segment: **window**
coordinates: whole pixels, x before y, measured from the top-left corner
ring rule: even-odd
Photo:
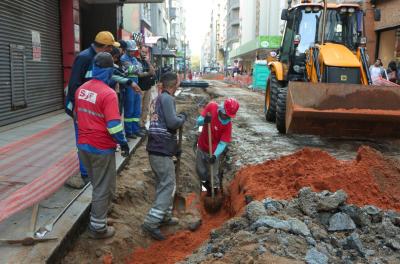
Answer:
[[[293,39],[295,34],[294,29],[294,22],[295,18],[294,15],[289,15],[289,18],[286,22],[286,26],[280,52],[280,58],[281,62],[285,63],[289,62],[291,50],[293,46]]]
[[[318,21],[321,14],[321,12],[313,13],[311,12],[307,13],[303,10],[302,9],[300,17],[299,34],[301,38],[300,42],[297,48],[298,52],[303,53],[308,49],[315,44],[315,42],[317,35],[317,21]]]

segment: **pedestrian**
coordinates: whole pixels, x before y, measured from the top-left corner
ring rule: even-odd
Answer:
[[[114,37],[111,32],[105,31],[101,31],[96,36],[94,41],[89,48],[82,51],[75,59],[72,68],[69,82],[66,91],[66,99],[65,110],[67,114],[73,117],[75,93],[80,86],[92,78],[92,66],[95,55],[100,52],[110,52],[113,47],[119,47],[119,43],[114,41]],[[79,161],[80,171],[80,175],[75,175],[67,181],[68,185],[74,188],[81,188],[89,181],[86,170],[80,159]],[[78,139],[78,132],[77,125],[74,121],[75,138]]]
[[[173,198],[176,189],[175,168],[173,160],[173,156],[180,155],[181,150],[178,150],[177,137],[177,129],[182,127],[187,117],[185,113],[176,114],[176,108],[174,94],[179,84],[176,73],[172,72],[168,72],[162,75],[160,86],[163,92],[152,101],[151,110],[150,126],[148,136],[147,150],[149,154],[149,159],[152,170],[156,177],[156,195],[155,200],[142,225],[143,230],[149,233],[155,240],[164,240],[165,238],[159,228],[162,225],[169,225],[178,224],[179,220],[172,216]]]
[[[373,84],[379,84],[379,80],[383,78],[387,80],[387,76],[386,71],[383,67],[383,65],[381,59],[378,58],[373,65],[371,65],[369,69],[371,77]]]
[[[127,46],[127,42],[124,40],[119,40],[120,48],[119,47],[121,55],[121,57],[124,53],[125,54]]]
[[[147,121],[149,109],[150,100],[151,96],[151,89],[155,84],[155,70],[153,66],[150,61],[150,57],[148,53],[148,48],[143,45],[140,49],[140,62],[142,65],[143,73],[139,75],[139,86],[142,91],[142,103],[141,120],[140,125],[142,131],[146,131],[145,125]]]
[[[201,181],[202,185],[206,188],[208,196],[211,196],[211,185],[209,168],[212,163],[213,174],[218,176],[219,167],[219,163],[221,155],[226,149],[231,140],[232,128],[232,118],[234,118],[239,108],[239,102],[233,98],[228,98],[220,106],[215,102],[211,102],[207,104],[200,115],[197,120],[197,126],[204,126],[197,141],[196,162],[196,171]],[[210,156],[209,151],[208,125],[211,124],[212,156]],[[217,193],[220,183],[218,177],[214,177],[215,194]]]
[[[113,66],[113,62],[111,54],[104,52],[100,52],[95,57],[92,72],[93,79],[80,86],[76,92],[75,97],[75,106],[74,110],[78,128],[78,152],[79,156],[86,168],[93,188],[92,195],[92,201],[88,231],[91,238],[98,239],[110,237],[114,235],[115,231],[112,226],[107,226],[107,213],[112,198],[115,194],[116,182],[116,163],[115,156],[116,142],[120,145],[121,151],[121,155],[125,157],[129,154],[129,147],[125,138],[121,121],[121,117],[118,110],[118,99],[116,93],[108,85],[114,70]]]
[[[388,65],[387,73],[388,77],[388,80],[394,83],[397,83],[398,79],[397,72],[397,66],[395,61],[391,61]]]
[[[139,52],[135,40],[127,40],[127,46],[126,53],[121,57],[121,61],[128,78],[132,80],[136,87],[132,89],[125,89],[124,108],[124,124],[126,136],[134,139],[138,137],[143,137],[145,134],[140,130],[140,126],[141,102],[141,90],[138,85],[138,79],[139,75],[142,71],[142,66],[137,58]]]

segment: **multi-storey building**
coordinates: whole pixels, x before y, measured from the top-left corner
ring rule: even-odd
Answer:
[[[239,42],[240,14],[240,0],[227,0],[226,11],[226,40],[225,47],[226,51],[225,56],[228,57],[231,51],[239,47]]]
[[[249,71],[253,62],[258,58],[264,58],[270,50],[279,48],[280,44],[283,26],[283,21],[280,20],[280,13],[287,3],[285,0],[268,1],[260,0],[240,0],[239,33],[239,44],[230,53],[229,60],[239,60],[244,67],[244,70]]]

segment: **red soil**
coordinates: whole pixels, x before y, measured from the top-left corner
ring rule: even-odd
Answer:
[[[388,159],[378,152],[368,147],[361,147],[355,160],[347,161],[340,161],[331,156],[326,152],[316,149],[306,148],[293,154],[259,164],[245,167],[238,171],[235,178],[230,187],[229,206],[226,206],[227,210],[214,215],[207,214],[195,194],[187,198],[187,208],[197,208],[201,210],[203,224],[196,232],[182,231],[168,237],[166,241],[155,242],[145,249],[141,248],[135,250],[128,263],[134,264],[167,263],[175,263],[182,260],[200,246],[209,236],[211,230],[220,226],[233,215],[239,215],[245,207],[245,196],[250,196],[254,199],[259,200],[268,197],[279,199],[288,199],[294,197],[302,187],[309,186],[315,191],[327,190],[332,191],[343,189],[348,195],[347,203],[353,203],[359,206],[370,204],[387,209],[394,209],[400,211],[400,166],[397,161]]]
[[[371,204],[386,209],[394,209],[400,212],[400,166],[398,162],[384,157],[379,152],[367,147],[361,147],[355,160],[347,161],[339,161],[322,150],[306,148],[293,154],[274,160],[267,161],[261,164],[244,167],[237,174],[230,187],[231,193],[231,204],[233,212],[241,212],[245,205],[244,197],[248,195],[257,200],[267,197],[278,199],[286,199],[294,197],[302,187],[309,186],[315,191],[329,190],[334,191],[341,189],[348,193],[348,202],[360,206]]]
[[[194,206],[200,209],[202,216],[202,224],[199,229],[194,232],[186,231],[180,231],[170,236],[164,241],[157,241],[153,243],[147,248],[139,248],[135,250],[132,256],[127,262],[131,264],[157,264],[161,263],[166,264],[172,264],[182,260],[189,255],[200,246],[203,242],[209,238],[209,234],[211,230],[218,227],[230,218],[228,212],[224,210],[210,216],[205,210],[203,206],[203,202],[199,203],[197,196],[193,194],[187,198],[187,208]]]

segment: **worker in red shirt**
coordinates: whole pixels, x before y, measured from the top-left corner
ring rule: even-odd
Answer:
[[[122,157],[129,155],[129,147],[123,131],[118,104],[118,98],[116,92],[108,86],[114,70],[113,65],[113,59],[111,54],[104,52],[100,52],[95,56],[92,73],[94,78],[79,87],[75,94],[74,119],[75,117],[78,127],[78,154],[88,172],[89,178],[93,187],[92,196],[92,201],[88,231],[91,238],[98,239],[110,237],[114,235],[116,230],[111,226],[107,226],[107,214],[110,202],[115,193],[116,183],[116,167],[115,152],[117,144],[120,144]]]
[[[214,175],[218,175],[220,155],[225,151],[227,145],[231,142],[232,126],[231,119],[235,117],[240,105],[237,100],[233,98],[229,98],[225,100],[223,104],[219,105],[215,102],[211,102],[206,106],[197,120],[197,126],[204,126],[198,139],[196,159],[196,171],[203,185],[207,190],[207,195],[211,197],[211,186],[209,169],[211,163],[213,169]],[[209,153],[208,128],[207,129],[208,124],[211,124],[212,152],[212,157]],[[214,177],[214,184],[216,193],[220,185],[218,177]]]

